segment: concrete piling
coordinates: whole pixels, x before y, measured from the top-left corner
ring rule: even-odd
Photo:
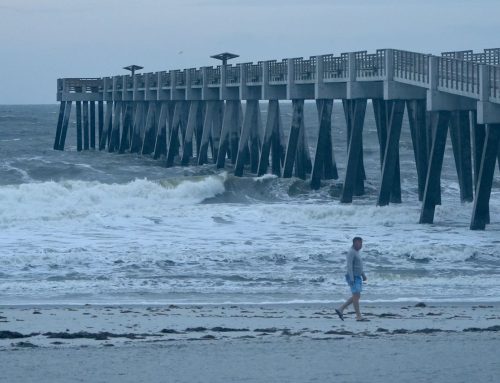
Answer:
[[[473,202],[473,197],[472,166],[471,161],[471,141],[470,137],[471,133],[470,128],[469,111],[455,111],[451,113],[450,128],[450,134],[460,189],[460,197],[462,202]]]
[[[119,150],[120,139],[120,135],[122,115],[122,111],[123,103],[120,101],[116,101],[114,107],[111,134],[108,145],[108,152],[114,152]]]
[[[58,118],[56,133],[56,134],[53,147],[54,150],[59,150],[61,136],[64,117],[65,108],[66,106],[66,102],[61,102],[60,104]]]
[[[488,124],[486,128],[486,133],[481,162],[480,170],[477,185],[476,194],[474,201],[472,216],[470,227],[471,230],[484,230],[487,223],[489,223],[489,203],[496,162],[500,145],[500,124]]]
[[[338,179],[338,174],[333,153],[331,129],[331,120],[333,105],[333,99],[317,99],[316,104],[318,113],[319,127],[314,163],[312,171],[310,185],[312,189],[318,189],[321,185],[321,179]]]
[[[351,100],[343,100],[344,110],[346,119],[348,139],[348,147],[347,164],[345,173],[345,177],[340,200],[343,203],[351,203],[353,195],[360,195],[364,194],[364,177],[365,179],[362,151],[363,153],[362,134],[367,101],[366,99],[353,99]]]
[[[146,119],[145,126],[144,139],[142,145],[141,153],[144,155],[149,155],[153,153],[157,134],[157,126],[158,121],[157,110],[157,102],[149,102]]]
[[[217,109],[218,106],[216,101],[207,101],[205,107],[205,113],[204,118],[202,135],[198,157],[198,165],[202,165],[208,163],[208,152],[209,142],[211,137],[212,131],[212,127],[215,115],[218,112]],[[214,154],[212,151],[212,157]]]
[[[89,134],[90,129],[89,118],[89,102],[84,100],[82,104],[83,108],[83,149],[85,150],[89,150],[90,146]]]
[[[157,131],[153,153],[153,158],[156,159],[160,158],[162,156],[166,156],[167,150],[167,126],[168,116],[170,112],[168,102],[165,101],[161,102],[160,110],[158,118],[157,127]]]
[[[91,101],[89,104],[90,118],[90,146],[91,150],[96,148],[96,144],[95,140],[96,136],[96,108],[95,101]]]
[[[292,102],[293,108],[292,123],[287,146],[283,171],[283,178],[291,178],[294,166],[300,166],[302,159],[299,159],[298,163],[296,163],[297,151],[302,132],[304,126],[303,119],[304,99],[294,99]],[[305,178],[305,169],[300,169],[299,177]]]
[[[245,164],[249,158],[251,152],[248,149],[249,144],[253,146],[252,143],[255,139],[255,135],[253,132],[258,130],[259,118],[260,111],[259,106],[259,100],[248,100],[246,103],[246,107],[244,115],[243,125],[237,150],[234,174],[240,177],[243,175],[243,169]],[[257,157],[258,159],[258,152]]]
[[[420,219],[420,223],[433,223],[435,210],[435,206],[441,203],[441,196],[440,179],[447,134],[451,113],[448,111],[431,112],[431,121],[433,133],[432,140],[432,144],[429,161],[427,174]]]
[[[415,99],[417,100],[408,100],[406,104],[408,113],[408,117],[411,135],[417,173],[418,193],[419,202],[423,200],[428,164],[428,160],[430,149],[428,145],[427,123],[426,112],[426,106],[425,99],[423,100]]]
[[[124,153],[130,149],[130,142],[131,138],[130,137],[132,128],[133,112],[134,104],[129,102],[124,102],[124,110],[122,114],[122,127],[121,136],[120,140],[119,153]]]
[[[130,153],[139,153],[142,148],[143,138],[143,134],[145,122],[145,115],[147,111],[147,103],[143,102],[138,102],[135,109],[133,126],[132,130],[130,148]]]
[[[225,166],[226,157],[230,151],[235,149],[231,149],[234,145],[233,141],[237,139],[240,121],[241,105],[241,101],[237,100],[228,100],[226,102],[221,131],[219,148],[216,162],[217,168],[224,168]]]
[[[389,205],[389,202],[396,203],[401,203],[400,169],[399,166],[399,144],[405,104],[404,100],[374,100],[374,108],[381,151],[381,182],[377,205],[382,206]]]
[[[190,159],[193,155],[193,140],[200,124],[201,110],[201,101],[195,100],[190,102],[186,130],[184,137],[183,150],[181,162],[182,165],[185,166],[189,164]]]
[[[267,114],[267,119],[263,141],[259,161],[257,174],[260,176],[264,175],[267,171],[269,166],[269,156],[271,153],[272,161],[272,174],[276,175],[280,178],[281,174],[281,168],[284,155],[284,145],[282,142],[283,133],[281,127],[279,101],[277,100],[269,100]]]

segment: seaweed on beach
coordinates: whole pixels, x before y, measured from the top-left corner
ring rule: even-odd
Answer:
[[[17,332],[13,331],[9,331],[5,330],[6,331],[0,331],[0,339],[14,339],[27,338],[33,336],[39,335],[38,333],[24,334]]]
[[[142,334],[126,333],[118,334],[107,332],[90,333],[83,331],[74,333],[64,332],[49,332],[42,334],[46,337],[52,339],[86,339],[103,340],[107,340],[110,338],[125,338],[135,340],[153,336],[158,336],[153,334]]]

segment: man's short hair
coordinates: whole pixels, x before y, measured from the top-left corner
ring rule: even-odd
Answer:
[[[362,243],[362,238],[360,237],[354,237],[353,240],[353,244],[357,241],[361,241]]]

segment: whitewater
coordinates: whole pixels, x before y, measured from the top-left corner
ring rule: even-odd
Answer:
[[[500,300],[500,177],[497,166],[490,205],[491,223],[485,231],[469,231],[472,204],[460,202],[458,183],[450,144],[447,145],[442,178],[442,205],[437,207],[434,225],[419,225],[420,206],[408,124],[405,116],[400,148],[403,204],[376,207],[380,168],[376,131],[370,104],[367,110],[364,133],[366,180],[366,196],[356,198],[352,204],[340,204],[338,198],[345,166],[345,125],[341,105],[335,103],[332,132],[340,180],[323,182],[321,190],[311,191],[306,181],[270,176],[236,178],[229,168],[218,170],[214,166],[165,168],[162,161],[130,154],[121,155],[98,151],[76,152],[73,120],[64,152],[52,150],[58,106],[0,106],[0,303],[5,304],[122,304],[249,303],[340,302],[348,293],[343,279],[345,255],[353,236],[364,237],[363,257],[368,280],[363,296],[364,301],[492,302]],[[312,155],[317,132],[316,106],[305,103],[305,121]],[[291,109],[288,104],[282,105],[284,129],[289,125]]]

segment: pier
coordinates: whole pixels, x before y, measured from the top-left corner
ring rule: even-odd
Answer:
[[[433,223],[435,206],[441,204],[440,179],[446,140],[449,132],[459,181],[461,201],[474,203],[470,228],[481,231],[490,222],[489,203],[497,157],[500,165],[500,49],[487,49],[480,54],[470,51],[446,52],[439,56],[392,49],[381,49],[372,54],[365,51],[314,56],[309,58],[292,58],[231,65],[224,60],[223,65],[96,78],[65,78],[57,80],[57,96],[60,106],[54,149],[63,151],[71,113],[76,112],[77,150],[97,149],[120,153],[129,152],[152,156],[168,166],[192,166],[212,163],[223,169],[229,161],[236,176],[274,174],[280,177],[298,177],[309,181],[312,189],[320,188],[322,180],[339,178],[332,146],[331,125],[333,101],[341,99],[347,124],[348,152],[340,201],[346,204],[364,193],[365,174],[362,137],[365,113],[369,99],[373,107],[380,146],[380,185],[377,204],[402,203],[399,163],[399,141],[405,109],[409,121],[418,180],[418,196],[422,203],[420,223]],[[314,159],[310,154],[306,138],[303,109],[305,100],[316,100],[319,128]],[[280,100],[292,100],[293,112],[290,133],[285,137],[280,116]],[[268,101],[267,121],[261,119],[260,104]]]

